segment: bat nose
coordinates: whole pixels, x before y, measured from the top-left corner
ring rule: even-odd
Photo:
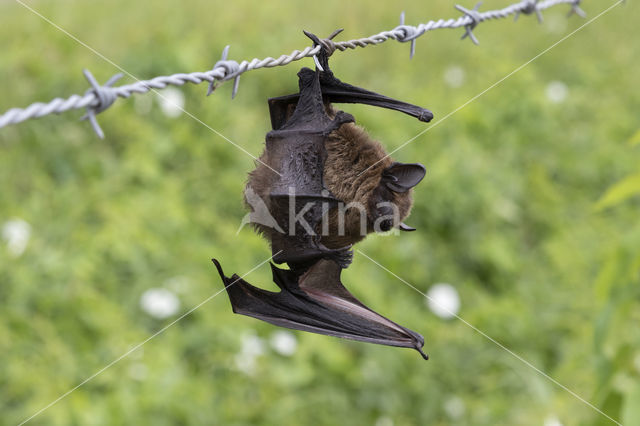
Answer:
[[[384,219],[380,224],[380,230],[384,232],[386,232],[392,229],[393,225],[393,221],[390,219]]]

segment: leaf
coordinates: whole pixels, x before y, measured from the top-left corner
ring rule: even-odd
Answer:
[[[640,130],[637,130],[634,135],[630,138],[628,142],[630,146],[633,146],[640,145]]]
[[[637,385],[629,391],[625,396],[622,408],[621,423],[625,425],[640,425],[640,385]]]
[[[636,195],[640,194],[640,172],[626,177],[609,188],[601,198],[597,202],[595,206],[596,210],[602,210],[609,207],[617,205]]]

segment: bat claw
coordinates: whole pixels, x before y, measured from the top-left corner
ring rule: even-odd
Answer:
[[[339,129],[343,124],[348,123],[355,123],[355,118],[350,114],[343,111],[338,111],[328,127],[323,132],[324,136],[327,136],[335,130]]]
[[[223,271],[221,265],[217,259],[213,258],[212,257],[212,261],[216,267],[218,271],[221,276],[225,276]]]
[[[423,358],[425,360],[429,360],[429,355],[424,352],[423,351],[421,347],[416,346],[415,348],[420,354]]]
[[[349,249],[351,249],[352,245],[348,245],[348,246],[337,249],[330,249],[318,242],[317,244],[318,248],[322,253],[324,258],[332,261],[338,264],[342,269],[346,269],[352,262],[353,258],[353,251]]]
[[[353,251],[348,249],[341,249],[333,254],[332,258],[342,269],[346,269],[352,262],[353,258]]]

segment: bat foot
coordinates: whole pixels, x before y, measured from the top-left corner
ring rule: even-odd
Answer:
[[[336,249],[330,249],[320,243],[317,243],[319,248],[323,255],[325,259],[333,261],[339,265],[342,269],[346,269],[352,262],[353,258],[353,252],[351,249],[351,245],[342,248]]]
[[[355,123],[355,118],[350,114],[343,111],[337,111],[335,118],[331,122],[329,126],[325,129],[323,133],[325,137],[329,135],[332,132],[336,130],[346,123]]]
[[[355,118],[350,114],[343,111],[338,111],[333,121],[335,122],[338,127],[346,123],[351,123],[355,122]]]

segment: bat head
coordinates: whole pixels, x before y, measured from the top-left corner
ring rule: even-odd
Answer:
[[[383,170],[381,176],[379,184],[372,192],[368,202],[368,209],[373,225],[373,230],[377,232],[385,232],[397,227],[403,230],[409,230],[409,228],[401,222],[408,216],[412,202],[410,190],[420,182],[424,177],[426,173],[426,169],[422,164],[416,163],[409,164],[394,162]]]
[[[358,242],[371,232],[385,232],[395,228],[406,231],[414,229],[401,223],[409,214],[412,204],[412,189],[425,177],[425,168],[420,164],[406,164],[393,161],[378,141],[372,139],[362,127],[352,123],[346,123],[328,137],[325,144],[328,155],[324,166],[323,181],[329,191],[347,207],[341,217],[339,207],[329,213],[329,235],[323,237],[324,244],[332,248],[341,247]],[[333,116],[337,112],[328,105],[329,116]],[[342,222],[344,227],[339,227]]]

